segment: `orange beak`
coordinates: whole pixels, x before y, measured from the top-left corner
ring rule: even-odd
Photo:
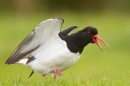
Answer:
[[[102,48],[98,42],[98,40],[99,40],[105,44],[105,45],[110,46],[108,44],[97,35],[93,36],[93,42],[96,43],[99,48],[106,54],[104,50]]]

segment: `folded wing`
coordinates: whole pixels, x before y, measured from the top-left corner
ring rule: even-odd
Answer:
[[[62,37],[60,38],[64,40],[64,38],[68,36],[74,29],[78,28],[78,26],[72,26],[59,33],[59,36]]]

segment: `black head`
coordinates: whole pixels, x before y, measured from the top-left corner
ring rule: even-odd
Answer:
[[[90,43],[96,43],[100,49],[104,52],[102,48],[98,42],[98,40],[102,41],[104,44],[108,45],[106,42],[101,39],[98,35],[98,31],[95,27],[89,26],[87,27],[86,27],[82,30],[81,30],[76,33],[70,35],[65,38],[65,40],[67,43],[67,45],[70,50],[71,51],[77,53],[75,52],[80,52],[81,53],[85,46],[89,44]]]
[[[105,53],[104,51],[98,42],[98,40],[99,40],[108,46],[109,46],[107,43],[98,36],[98,31],[95,27],[89,26],[87,27],[82,30],[84,32],[82,32],[84,36],[84,38],[88,38],[86,39],[91,43],[96,43],[101,50]]]
[[[86,27],[82,30],[81,31],[82,35],[84,39],[85,40],[86,40],[90,43],[94,43],[93,40],[93,36],[98,34],[98,31],[95,27],[89,26],[87,27]]]
[[[90,26],[86,27],[82,30],[88,33],[89,34],[95,35],[98,34],[98,30],[94,27]]]

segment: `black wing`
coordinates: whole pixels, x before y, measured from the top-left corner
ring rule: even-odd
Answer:
[[[67,35],[75,29],[79,27],[77,26],[72,26],[59,33],[59,35],[61,38],[62,39],[63,39],[67,36],[69,36]]]

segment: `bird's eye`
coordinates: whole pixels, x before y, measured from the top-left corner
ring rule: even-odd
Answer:
[[[91,30],[87,30],[87,31],[90,35],[91,31]]]

